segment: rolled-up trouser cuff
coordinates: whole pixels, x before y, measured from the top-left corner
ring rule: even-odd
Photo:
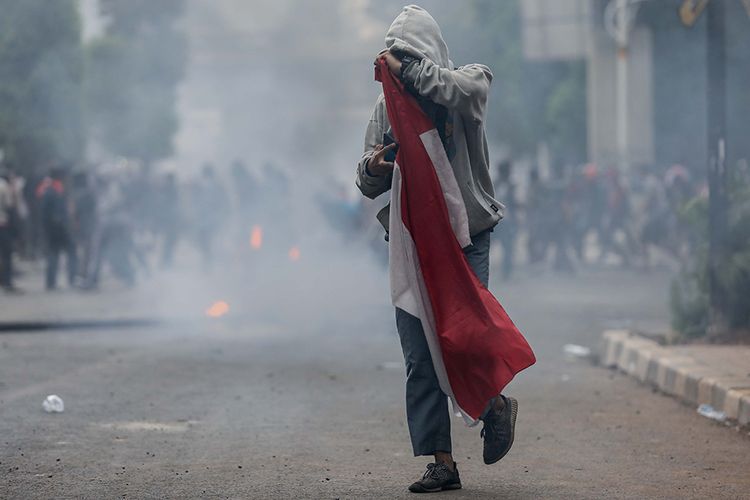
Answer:
[[[432,456],[437,452],[452,453],[452,446],[450,438],[447,440],[439,439],[434,441],[431,445],[424,444],[419,446],[419,448],[413,448],[414,455],[415,457],[424,456]]]

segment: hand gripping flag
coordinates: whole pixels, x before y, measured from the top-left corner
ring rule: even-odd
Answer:
[[[376,79],[382,83],[389,120],[399,146],[393,174],[389,231],[390,278],[393,304],[421,320],[441,388],[470,424],[479,419],[490,399],[498,395],[517,373],[533,364],[535,359],[532,349],[497,300],[472,271],[462,250],[471,243],[466,209],[454,174],[435,126],[381,58],[376,68]]]

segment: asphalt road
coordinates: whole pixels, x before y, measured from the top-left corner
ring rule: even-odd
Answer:
[[[412,458],[404,418],[402,357],[386,298],[343,311],[334,306],[306,323],[263,322],[240,317],[147,329],[0,334],[0,498],[411,498],[406,487],[422,473],[426,458]],[[694,410],[587,361],[564,359],[562,345],[571,342],[595,347],[603,327],[615,323],[661,324],[666,320],[666,276],[602,271],[540,279],[528,278],[500,287],[497,295],[535,348],[539,363],[518,377],[507,391],[521,401],[516,442],[510,454],[494,467],[482,464],[479,428],[467,428],[456,418],[453,445],[465,489],[441,494],[440,498],[574,499],[627,498],[750,498],[750,437],[699,417]],[[49,392],[61,395],[67,405],[63,414],[45,414],[40,403]]]

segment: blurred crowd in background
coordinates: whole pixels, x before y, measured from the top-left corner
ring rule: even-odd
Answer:
[[[586,264],[613,264],[635,268],[647,268],[653,265],[653,254],[658,253],[679,263],[689,252],[689,237],[680,221],[682,208],[693,198],[707,195],[706,182],[694,180],[686,167],[676,164],[663,168],[651,165],[639,166],[626,176],[615,167],[590,163],[578,166],[559,165],[552,170],[552,176],[543,177],[537,168],[530,169],[525,185],[519,186],[513,178],[511,162],[501,162],[498,167],[496,187],[498,198],[506,204],[507,216],[496,237],[503,248],[502,275],[510,278],[516,263],[515,253],[520,250],[524,253],[526,262],[533,264],[551,259],[553,268],[558,271],[571,272]],[[519,250],[519,238],[524,238]]]
[[[3,164],[0,180],[0,234],[2,285],[7,292],[20,293],[14,282],[13,260],[44,262],[44,287],[54,291],[62,281],[71,287],[88,290],[99,288],[103,271],[129,287],[158,269],[170,269],[179,249],[190,249],[199,256],[200,268],[210,270],[219,253],[231,248],[262,245],[263,232],[288,235],[284,242],[271,242],[275,247],[298,254],[291,224],[292,183],[284,170],[268,162],[258,174],[238,160],[222,173],[213,165],[207,162],[196,176],[179,181],[174,173],[153,174],[136,163],[123,160],[117,164],[79,169],[69,165],[56,165],[43,178],[27,179],[14,173],[11,165]],[[673,268],[683,267],[702,242],[689,220],[691,203],[707,201],[708,191],[705,178],[693,178],[688,168],[677,163],[669,166],[640,165],[624,175],[615,167],[589,163],[575,166],[559,163],[543,169],[525,162],[517,166],[505,159],[492,171],[497,199],[505,205],[504,219],[494,232],[497,279],[509,280],[519,267],[573,273],[585,266],[621,266],[633,269],[648,269],[654,265],[673,264]],[[321,188],[305,212],[318,211],[325,222],[323,237],[350,243],[363,242],[383,265],[387,265],[387,243],[374,215],[382,205],[358,197],[351,186],[333,184]],[[748,165],[740,164],[737,169],[748,177]],[[306,232],[322,229],[308,223]]]
[[[173,266],[179,246],[189,247],[199,255],[201,268],[210,269],[214,262],[220,236],[230,234],[247,245],[251,238],[259,240],[264,221],[282,227],[286,211],[278,208],[288,192],[288,179],[280,169],[270,163],[266,165],[261,179],[253,175],[240,160],[231,165],[229,178],[221,178],[213,164],[205,163],[196,177],[180,182],[174,173],[154,174],[135,163],[124,160],[116,164],[82,168],[64,164],[54,165],[43,178],[27,179],[16,174],[11,165],[3,164],[0,176],[0,238],[2,287],[13,294],[22,292],[13,278],[23,271],[12,265],[14,261],[39,261],[45,263],[44,284],[47,290],[56,290],[62,281],[72,288],[92,290],[100,286],[102,272],[106,273],[127,286],[131,286],[157,269],[167,269]]]
[[[188,245],[200,254],[203,268],[211,268],[219,235],[230,228],[232,240],[251,241],[254,229],[281,225],[290,188],[289,178],[280,168],[267,163],[261,179],[237,160],[225,178],[208,162],[197,177],[179,183],[174,173],[150,175],[136,164],[124,162],[102,169],[77,170],[65,165],[56,166],[42,179],[24,179],[4,165],[0,182],[0,244],[2,248],[2,286],[9,291],[18,291],[13,282],[12,254],[18,259],[45,261],[45,288],[57,289],[61,273],[70,287],[97,289],[103,268],[128,286],[158,267],[170,268],[179,245]],[[502,255],[497,275],[509,280],[519,264],[546,265],[559,272],[573,272],[582,266],[594,264],[649,268],[655,253],[678,264],[690,254],[692,245],[689,226],[680,219],[690,201],[708,196],[705,179],[693,179],[686,167],[678,164],[660,168],[650,165],[640,166],[624,177],[616,168],[591,163],[578,166],[558,165],[545,173],[535,166],[514,169],[512,161],[499,162],[494,173],[496,196],[505,206],[505,217],[493,235]],[[316,202],[331,230],[344,239],[369,241],[372,251],[387,264],[387,244],[373,214],[379,206],[360,199],[343,185],[318,194]]]
[[[497,163],[493,176],[497,199],[505,205],[504,218],[494,231],[495,248],[493,252],[499,262],[493,269],[494,275],[504,280],[511,279],[519,266],[535,271],[540,268],[572,274],[584,266],[620,266],[637,270],[646,270],[657,265],[666,265],[675,269],[684,265],[701,241],[689,220],[691,203],[707,201],[708,190],[705,178],[694,178],[686,166],[678,164],[664,166],[640,165],[623,175],[615,166],[604,166],[591,163],[576,165],[557,163],[545,169],[524,162],[516,166],[509,159]],[[383,229],[373,222],[380,205],[362,200],[348,202],[346,192],[342,189],[339,205],[331,205],[327,211],[331,222],[342,229],[357,231],[370,241],[372,250],[380,256],[383,263],[387,263],[387,245],[383,245]],[[742,171],[747,172],[747,166],[741,166]]]

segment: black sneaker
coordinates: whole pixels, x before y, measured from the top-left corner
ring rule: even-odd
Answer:
[[[514,439],[514,433],[516,420],[518,409],[518,403],[516,399],[507,397],[501,395],[505,403],[503,410],[498,412],[493,409],[489,413],[483,420],[484,426],[481,432],[484,442],[483,457],[485,464],[490,465],[496,463],[506,455],[511,449]]]
[[[454,471],[450,470],[447,465],[440,463],[432,463],[427,465],[427,469],[422,478],[409,487],[409,491],[416,493],[428,493],[437,492],[445,490],[453,490],[462,488],[456,464],[454,462]]]

